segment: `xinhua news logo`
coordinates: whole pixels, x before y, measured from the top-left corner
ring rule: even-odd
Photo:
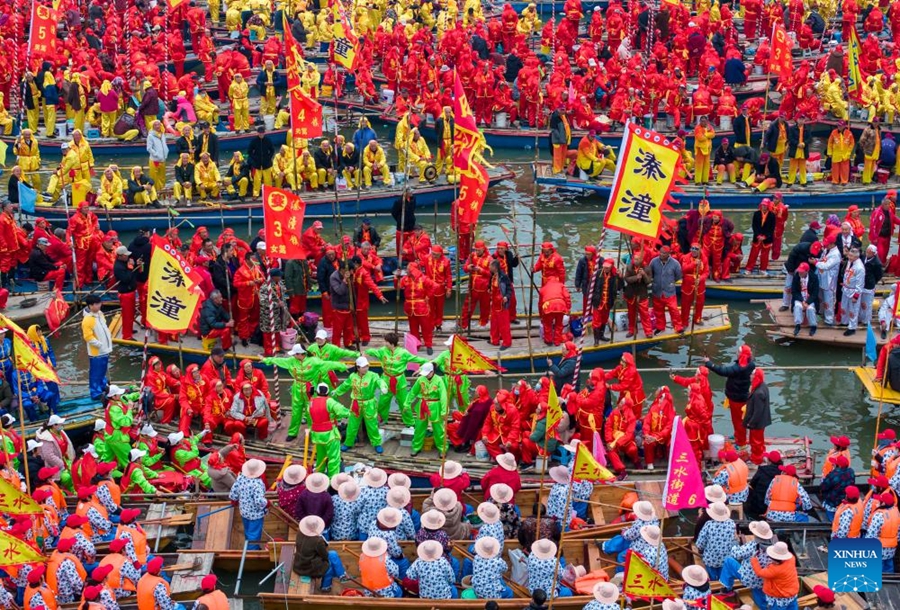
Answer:
[[[882,586],[882,545],[878,539],[836,539],[829,542],[828,557],[828,573],[829,587],[836,592],[875,592],[880,590]]]

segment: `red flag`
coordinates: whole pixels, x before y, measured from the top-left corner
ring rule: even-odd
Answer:
[[[779,78],[789,78],[793,72],[793,68],[791,52],[793,44],[784,27],[782,24],[776,24],[773,29],[773,35],[768,69],[769,73],[778,75]]]
[[[306,257],[299,237],[305,212],[305,202],[297,195],[289,191],[273,187],[263,186],[263,204],[265,239],[268,254],[274,258],[287,259],[302,259]]]
[[[297,139],[308,139],[323,136],[322,106],[302,90],[300,71],[304,63],[302,51],[293,37],[286,22],[284,32],[285,58],[290,107],[292,138]]]
[[[56,9],[33,2],[32,7],[32,16],[28,51],[30,55],[48,55],[55,52],[56,48],[58,18]],[[40,88],[44,83],[35,83]]]
[[[458,199],[458,217],[461,222],[473,225],[477,223],[480,212],[484,204],[489,184],[487,170],[474,159],[484,146],[484,138],[478,129],[476,121],[466,97],[464,89],[457,73],[454,85],[454,98],[453,102],[455,127],[453,147],[454,168],[459,172],[460,189]]]

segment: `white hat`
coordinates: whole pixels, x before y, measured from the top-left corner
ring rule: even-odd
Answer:
[[[245,462],[242,467],[241,472],[245,477],[253,479],[259,478],[264,474],[266,467],[264,461],[253,458]]]
[[[322,493],[328,490],[330,482],[329,478],[323,473],[316,472],[309,475],[306,479],[306,488],[312,493]]]
[[[348,481],[353,480],[351,476],[344,472],[340,472],[331,477],[330,484],[331,488],[336,491],[339,489],[342,484]]]
[[[155,430],[151,424],[147,423],[148,424],[144,424],[140,430],[140,434],[154,438],[158,436],[158,432]]]
[[[658,517],[652,504],[648,501],[639,501],[634,503],[633,510],[637,518],[643,521],[649,521],[656,520]]]
[[[59,417],[56,413],[50,416],[47,422],[48,426],[60,425],[66,422],[66,418]]]
[[[346,502],[351,502],[356,500],[360,496],[361,490],[354,480],[350,480],[341,484],[338,489],[338,496]]]
[[[438,530],[444,527],[446,520],[446,516],[440,511],[432,509],[432,510],[427,511],[421,515],[420,521],[423,528],[431,530]]]
[[[319,382],[316,387],[316,393],[320,395],[327,395],[330,391],[330,386],[324,382]]]
[[[500,510],[496,505],[490,502],[482,502],[477,508],[477,514],[483,523],[492,524],[499,522],[500,518]]]
[[[399,510],[393,507],[387,506],[389,507],[382,508],[377,514],[377,521],[379,522],[389,529],[393,529],[399,526],[402,521],[402,516]]]
[[[700,587],[709,582],[709,577],[707,571],[702,566],[696,565],[690,565],[683,568],[681,576],[685,583],[693,587]]]
[[[179,443],[183,440],[185,436],[183,432],[177,431],[178,432],[171,433],[167,435],[168,442],[172,445],[175,445]]]
[[[373,468],[366,472],[363,478],[363,482],[370,487],[379,488],[385,485],[387,481],[387,475],[384,470],[377,468]]]
[[[456,479],[462,474],[463,468],[460,463],[453,460],[446,460],[443,466],[443,480],[449,480]]]
[[[726,502],[727,496],[722,486],[717,484],[705,486],[704,491],[706,500],[710,503],[719,502]]]
[[[508,471],[516,471],[518,466],[514,454],[508,453],[503,453],[496,456],[496,460],[499,466]]]
[[[299,525],[299,529],[302,534],[313,537],[321,535],[325,528],[325,524],[322,518],[317,515],[309,515],[300,520]]]
[[[422,365],[418,371],[418,376],[426,376],[434,372],[434,366],[431,362],[427,362]]]
[[[510,486],[504,483],[496,483],[490,486],[489,493],[492,499],[496,502],[503,504],[509,503],[514,498],[514,491]]]
[[[567,467],[563,466],[555,466],[549,470],[549,474],[551,479],[558,484],[567,485],[570,483],[570,479],[569,474]]]
[[[611,582],[598,582],[593,589],[594,599],[601,603],[612,604],[618,601],[620,594],[618,586]]]
[[[147,455],[147,452],[139,449],[130,449],[130,461],[134,461],[138,459],[142,458]]]
[[[409,489],[411,486],[411,479],[405,474],[401,472],[396,472],[389,475],[388,480],[388,486],[392,489],[398,487],[403,487]]]
[[[684,601],[681,599],[676,598],[671,600],[664,600],[662,603],[662,610],[685,610],[686,608]]]
[[[301,344],[296,344],[289,350],[288,355],[293,356],[305,354],[306,351]]]
[[[257,243],[256,248],[257,250],[266,251],[267,247],[265,241],[261,241]]]
[[[440,542],[433,540],[427,540],[418,545],[417,550],[417,554],[420,560],[428,562],[437,560],[443,558],[443,547]]]
[[[792,555],[788,548],[786,542],[780,541],[766,548],[767,555],[773,559],[781,561],[785,561],[790,559]]]
[[[410,503],[411,497],[410,491],[404,487],[396,487],[389,490],[387,496],[387,500],[388,506],[399,509],[404,509]]]
[[[658,546],[661,539],[661,532],[659,527],[655,525],[648,525],[640,527],[640,535],[646,542],[652,546]]]
[[[451,511],[458,503],[458,499],[455,492],[453,490],[446,488],[440,488],[434,492],[433,499],[433,503],[435,507],[442,511]]]
[[[285,471],[282,478],[284,482],[290,485],[297,485],[303,482],[307,474],[307,469],[303,466],[299,464],[291,464]]]
[[[485,536],[476,540],[474,547],[476,554],[480,557],[487,559],[491,559],[499,554],[501,549],[499,541],[497,539],[490,536]]]
[[[531,549],[533,554],[539,559],[548,559],[555,558],[558,550],[556,543],[549,539],[544,538],[538,540],[533,543]]]
[[[0,416],[0,421],[2,421],[3,425],[7,427],[13,425],[17,420],[13,415],[9,413],[5,413],[1,418]]]
[[[315,339],[319,340],[317,339],[327,340],[328,336],[328,335],[327,331],[323,329],[320,329],[316,332]]]
[[[722,522],[728,520],[731,515],[729,508],[723,502],[714,502],[707,507],[707,512],[713,520]]]
[[[375,537],[369,537],[363,544],[361,548],[361,553],[366,556],[375,558],[380,557],[386,553],[388,547],[387,543],[383,538]]]
[[[83,453],[89,453],[95,457],[99,457],[93,443],[89,443],[83,447]],[[51,435],[50,438],[43,440],[53,440]],[[42,438],[39,433],[37,436],[38,438]]]
[[[771,540],[774,534],[769,524],[765,521],[754,521],[749,524],[748,528],[755,537],[765,540]]]
[[[106,421],[103,419],[95,419],[94,426],[94,430],[95,432],[104,430],[106,427]]]
[[[39,441],[30,438],[27,442],[27,451],[30,452],[43,446],[43,443]]]
[[[355,364],[357,368],[369,367],[369,362],[367,358],[365,356],[361,356],[356,359]]]
[[[117,385],[113,384],[108,387],[107,397],[111,398],[125,394],[125,390]]]

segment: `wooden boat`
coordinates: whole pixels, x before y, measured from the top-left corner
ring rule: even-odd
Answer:
[[[781,188],[785,203],[794,208],[845,208],[852,204],[871,208],[885,196],[891,185],[874,184],[866,185],[856,183],[837,187],[824,181],[816,181],[805,188],[797,186],[791,189]],[[718,185],[711,183],[705,187],[692,184],[681,185],[682,192],[672,195],[681,206],[695,206],[703,199],[707,199],[713,207],[756,209],[765,194],[756,192],[730,184]],[[608,200],[612,190],[612,174],[601,175],[601,180],[583,179],[565,174],[554,174],[550,163],[538,163],[535,178],[538,184],[554,187],[559,190],[576,191],[598,195]]]
[[[164,228],[184,222],[194,225],[233,225],[263,220],[263,211],[261,199],[243,201],[220,201],[196,202],[190,206],[177,205],[158,210],[144,206],[121,206],[108,211],[103,210],[97,213],[102,228],[123,231],[132,231],[144,226]],[[379,212],[388,212],[407,187],[416,197],[417,207],[429,207],[451,203],[457,197],[458,185],[447,183],[445,176],[441,176],[432,184],[424,183],[415,178],[404,184],[398,180],[391,186],[374,186],[370,189],[338,191],[337,200],[341,214],[354,216]],[[306,217],[331,217],[338,213],[334,191],[302,192],[306,207]],[[66,211],[62,204],[49,207],[38,207],[37,213],[51,222],[62,223],[68,222]],[[515,176],[514,172],[502,165],[488,170],[490,187]]]
[[[794,337],[794,320],[792,311],[778,311],[783,302],[779,299],[775,300],[765,301],[764,305],[774,323],[775,328],[765,331],[769,337],[779,343],[795,341],[800,341],[823,344],[862,351],[866,344],[867,331],[865,325],[861,325],[853,336],[844,336],[845,327],[838,326],[828,327],[822,320],[818,325],[815,336],[810,336],[808,327],[804,324],[798,335]],[[881,339],[880,333],[875,333],[875,337],[878,347],[888,342]]]
[[[53,293],[49,292],[33,292],[25,294],[16,292],[12,292],[9,297],[6,306],[1,313],[22,327],[34,323],[41,323],[46,319],[45,312],[53,298]]]
[[[887,385],[875,380],[875,367],[853,367],[852,370],[861,382],[865,391],[873,402],[895,405],[900,405],[900,393]]]
[[[93,430],[95,420],[104,416],[104,410],[100,402],[92,399],[88,395],[83,397],[62,400],[57,409],[56,414],[66,419],[62,426],[69,436],[76,440]],[[31,438],[38,432],[45,420],[35,422],[25,422],[25,436]],[[17,424],[17,431],[20,431]]]
[[[617,340],[595,346],[586,343],[583,352],[582,363],[585,367],[620,358],[623,353],[631,351],[645,351],[665,342],[685,340],[692,335],[700,336],[730,330],[731,324],[725,304],[705,307],[703,314],[703,324],[681,334],[669,330],[652,337],[625,339],[624,332],[619,331]],[[512,347],[502,352],[496,347],[489,344],[486,328],[473,327],[470,343],[486,355],[495,359],[507,370],[522,370],[545,367],[546,358],[559,358],[560,347],[544,345],[540,337],[540,324],[536,317],[529,338],[527,329],[523,326],[514,326],[512,330],[513,340]],[[163,345],[151,340],[148,347],[153,353],[173,355],[181,352],[186,362],[204,362],[210,352],[203,348],[201,340],[194,335],[183,335],[180,344],[173,342]],[[126,341],[121,338],[121,318],[117,313],[109,326],[115,344],[139,348],[143,348],[143,341],[136,339]],[[245,349],[237,345],[233,356],[236,360],[247,359],[258,362],[263,354],[261,346],[251,345]],[[370,318],[370,326],[373,336],[394,329],[394,319]],[[442,342],[450,337],[448,331],[435,333],[434,344],[440,348]]]
[[[706,299],[714,299],[736,301],[751,301],[769,299],[781,299],[784,289],[785,273],[772,273],[768,275],[757,274],[745,275],[734,275],[731,279],[723,281],[706,281]],[[876,289],[876,294],[881,297],[887,295],[892,289],[892,284],[882,283]],[[770,269],[774,267],[781,267],[770,265]]]

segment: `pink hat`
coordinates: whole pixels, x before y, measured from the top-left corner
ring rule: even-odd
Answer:
[[[458,503],[457,496],[453,490],[446,488],[440,488],[433,493],[433,503],[436,508],[444,512],[452,510]]]
[[[330,483],[328,476],[323,473],[316,472],[308,476],[306,480],[306,487],[310,492],[319,494],[327,491]]]
[[[508,471],[516,471],[518,466],[514,455],[510,453],[501,453],[495,458],[499,466],[504,469]]]
[[[351,480],[343,483],[338,489],[338,496],[346,502],[351,502],[356,500],[360,495],[361,491],[357,484]]]
[[[444,527],[446,523],[446,517],[442,512],[432,509],[421,515],[421,524],[423,528],[430,530],[438,530]]]
[[[536,541],[532,544],[531,551],[538,559],[555,559],[557,552],[557,545],[552,540],[544,538]]]
[[[399,526],[402,521],[402,515],[398,509],[389,506],[381,509],[377,515],[377,521],[389,529],[393,529]]]
[[[299,529],[301,533],[307,536],[314,537],[321,535],[325,528],[325,524],[323,519],[317,515],[309,515],[300,520],[299,525]]]
[[[483,523],[488,524],[493,524],[499,522],[500,518],[500,510],[495,504],[488,502],[482,502],[477,508],[477,514]]]
[[[514,496],[514,491],[510,486],[504,483],[496,483],[490,486],[489,494],[494,501],[500,504],[505,504],[510,502]]]
[[[410,503],[411,497],[410,491],[404,487],[395,487],[397,488],[390,489],[387,495],[387,500],[388,506],[398,509],[404,509]]]
[[[440,542],[433,540],[426,540],[417,546],[417,554],[418,558],[425,562],[434,561],[443,558],[443,548]]]

